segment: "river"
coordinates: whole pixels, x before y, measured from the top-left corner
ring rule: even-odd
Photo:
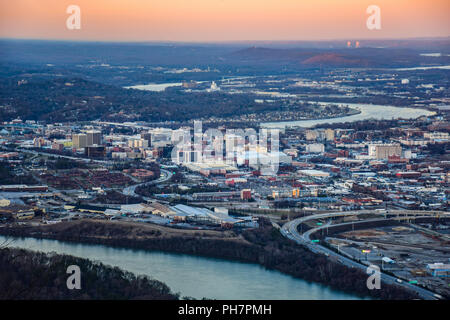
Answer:
[[[171,87],[178,86],[182,86],[182,83],[163,83],[159,84],[153,83],[149,83],[151,84],[139,85],[124,87],[126,89],[135,89],[140,90],[151,91],[160,92],[165,90],[166,88]]]
[[[349,103],[318,102],[321,104],[330,104],[347,105],[351,108],[357,109],[361,111],[359,114],[328,119],[307,120],[293,121],[271,122],[261,123],[261,127],[270,128],[283,128],[291,126],[291,127],[295,126],[309,128],[318,124],[351,122],[370,119],[385,120],[396,119],[400,118],[407,119],[414,119],[423,116],[430,116],[436,113],[434,112],[423,109],[403,107],[399,107],[379,105]]]
[[[450,70],[450,65],[443,65],[445,66],[440,65],[438,66],[430,66],[418,67],[400,68],[395,69],[395,70],[400,71],[409,71],[420,70],[424,70],[439,69]]]
[[[9,246],[39,251],[60,253],[100,261],[105,264],[118,267],[136,274],[142,274],[150,276],[167,284],[173,292],[177,292],[184,296],[190,296],[195,298],[230,299],[295,300],[301,300],[305,299],[324,300],[361,299],[356,296],[330,289],[322,285],[294,278],[276,271],[268,270],[256,264],[252,264],[179,254],[168,253],[110,247],[101,245],[79,244],[45,239],[23,238],[15,238]],[[5,236],[0,236],[0,243],[6,240]]]

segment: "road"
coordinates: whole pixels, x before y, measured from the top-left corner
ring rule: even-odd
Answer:
[[[87,158],[76,157],[64,155],[49,153],[40,151],[23,149],[18,148],[14,151],[20,152],[27,153],[35,155],[42,155],[50,157],[61,158],[63,158],[73,160],[83,161],[87,163],[93,162],[96,163],[100,163],[104,164],[111,163],[110,161],[106,160],[102,160]]]
[[[377,212],[361,211],[357,211],[353,212],[343,212],[320,214],[299,218],[286,223],[282,227],[280,231],[282,235],[295,242],[306,247],[313,252],[326,255],[328,257],[334,257],[337,261],[346,266],[352,268],[359,268],[366,274],[367,266],[350,259],[327,248],[319,244],[312,243],[310,237],[311,234],[327,227],[328,225],[317,228],[311,229],[301,235],[298,231],[297,228],[300,224],[310,220],[329,218],[350,215],[357,215],[367,213],[375,213]],[[406,282],[398,283],[395,277],[389,275],[381,272],[381,281],[385,283],[391,284],[404,287],[418,293],[421,298],[428,300],[436,300],[434,293],[430,291]]]
[[[136,188],[140,186],[156,184],[165,182],[169,180],[173,176],[172,172],[169,171],[164,169],[160,169],[160,176],[158,179],[147,182],[141,183],[135,185],[129,186],[123,189],[122,193],[127,196],[139,196],[139,195],[135,193]]]

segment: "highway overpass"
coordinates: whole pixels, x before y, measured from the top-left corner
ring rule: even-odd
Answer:
[[[365,274],[368,266],[348,258],[317,243],[313,243],[310,238],[311,234],[331,226],[331,222],[319,227],[311,229],[301,234],[298,231],[298,226],[301,224],[311,220],[324,219],[329,219],[337,217],[354,216],[365,214],[377,214],[381,217],[370,221],[379,221],[383,220],[385,215],[406,219],[409,217],[450,217],[450,213],[446,212],[432,211],[410,211],[406,210],[396,211],[389,210],[389,212],[370,210],[363,210],[361,211],[355,211],[328,213],[312,215],[295,219],[283,225],[280,231],[283,236],[297,243],[306,247],[314,253],[323,254],[329,257],[334,257],[340,263],[351,268],[360,268]],[[428,300],[436,300],[435,293],[421,287],[406,282],[398,283],[397,278],[381,272],[381,278],[382,282],[403,287],[415,292],[422,298]],[[348,222],[345,224],[352,224],[352,222]]]

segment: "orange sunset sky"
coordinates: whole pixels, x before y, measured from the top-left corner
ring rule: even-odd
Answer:
[[[433,37],[446,37],[450,35],[450,0],[259,0],[69,0],[0,0],[0,38],[63,39],[76,40],[135,41],[219,41],[262,40],[307,40]],[[67,30],[66,25],[67,14],[66,8],[73,4],[81,7],[81,30]],[[365,9],[370,5],[378,5],[381,9],[381,30],[367,30],[366,23],[368,16]]]

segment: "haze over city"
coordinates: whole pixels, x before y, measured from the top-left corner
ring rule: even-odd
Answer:
[[[189,1],[179,0],[157,1],[127,0],[100,0],[96,1],[86,0],[17,0],[15,1],[2,1],[0,5],[0,37],[7,38],[84,40],[103,41],[158,41],[209,42],[259,40],[285,41],[296,40],[365,39],[429,37],[446,37],[450,35],[450,20],[448,16],[450,9],[450,2],[446,0],[401,0],[397,1],[387,0],[370,1],[364,0],[309,0],[305,1],[293,0],[195,0]],[[64,26],[68,15],[65,9],[70,5],[77,5],[81,8],[82,24],[81,30],[69,30]],[[382,28],[378,30],[370,30],[366,29],[367,9],[371,4],[381,7]]]

